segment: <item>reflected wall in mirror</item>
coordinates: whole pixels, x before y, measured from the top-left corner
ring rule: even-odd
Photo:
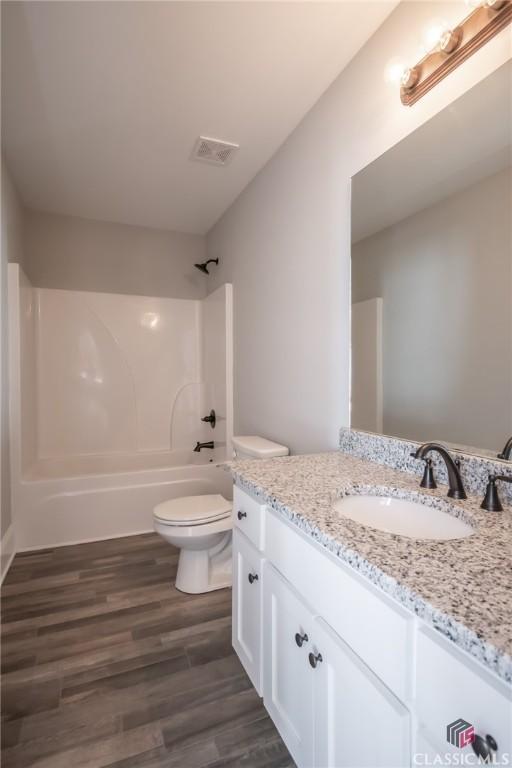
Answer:
[[[352,358],[351,427],[419,441],[436,440],[477,453],[495,456],[503,450],[512,430],[512,64],[509,62],[355,176],[352,180]]]

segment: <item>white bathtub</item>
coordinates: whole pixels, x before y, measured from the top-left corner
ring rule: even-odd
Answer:
[[[205,451],[199,454],[183,452],[97,455],[39,460],[24,477],[18,488],[16,535],[18,550],[35,549],[123,536],[152,531],[152,508],[161,501],[186,495],[221,493],[227,498],[232,499],[231,476],[220,462],[210,462],[211,456]]]

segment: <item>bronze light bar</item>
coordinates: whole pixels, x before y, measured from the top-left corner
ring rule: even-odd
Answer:
[[[417,65],[406,70],[402,76],[400,94],[403,105],[411,106],[451,72],[503,29],[512,22],[512,0],[487,0],[479,6],[456,27],[443,33],[436,48],[425,55]]]

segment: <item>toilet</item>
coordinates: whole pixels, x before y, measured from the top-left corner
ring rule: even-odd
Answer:
[[[231,586],[232,561],[232,503],[219,494],[207,494],[203,495],[182,497],[160,503],[153,510],[154,530],[167,541],[180,549],[176,583],[176,588],[182,592],[194,594],[203,593]],[[288,448],[259,436],[245,436],[232,438],[235,459],[262,459],[288,455]]]

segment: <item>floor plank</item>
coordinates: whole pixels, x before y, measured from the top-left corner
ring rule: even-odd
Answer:
[[[139,536],[17,554],[2,587],[2,765],[7,768],[215,768],[241,766],[252,768],[286,768],[294,764],[231,647],[231,591],[221,590],[205,595],[183,595],[173,586],[179,553],[153,533]]]

